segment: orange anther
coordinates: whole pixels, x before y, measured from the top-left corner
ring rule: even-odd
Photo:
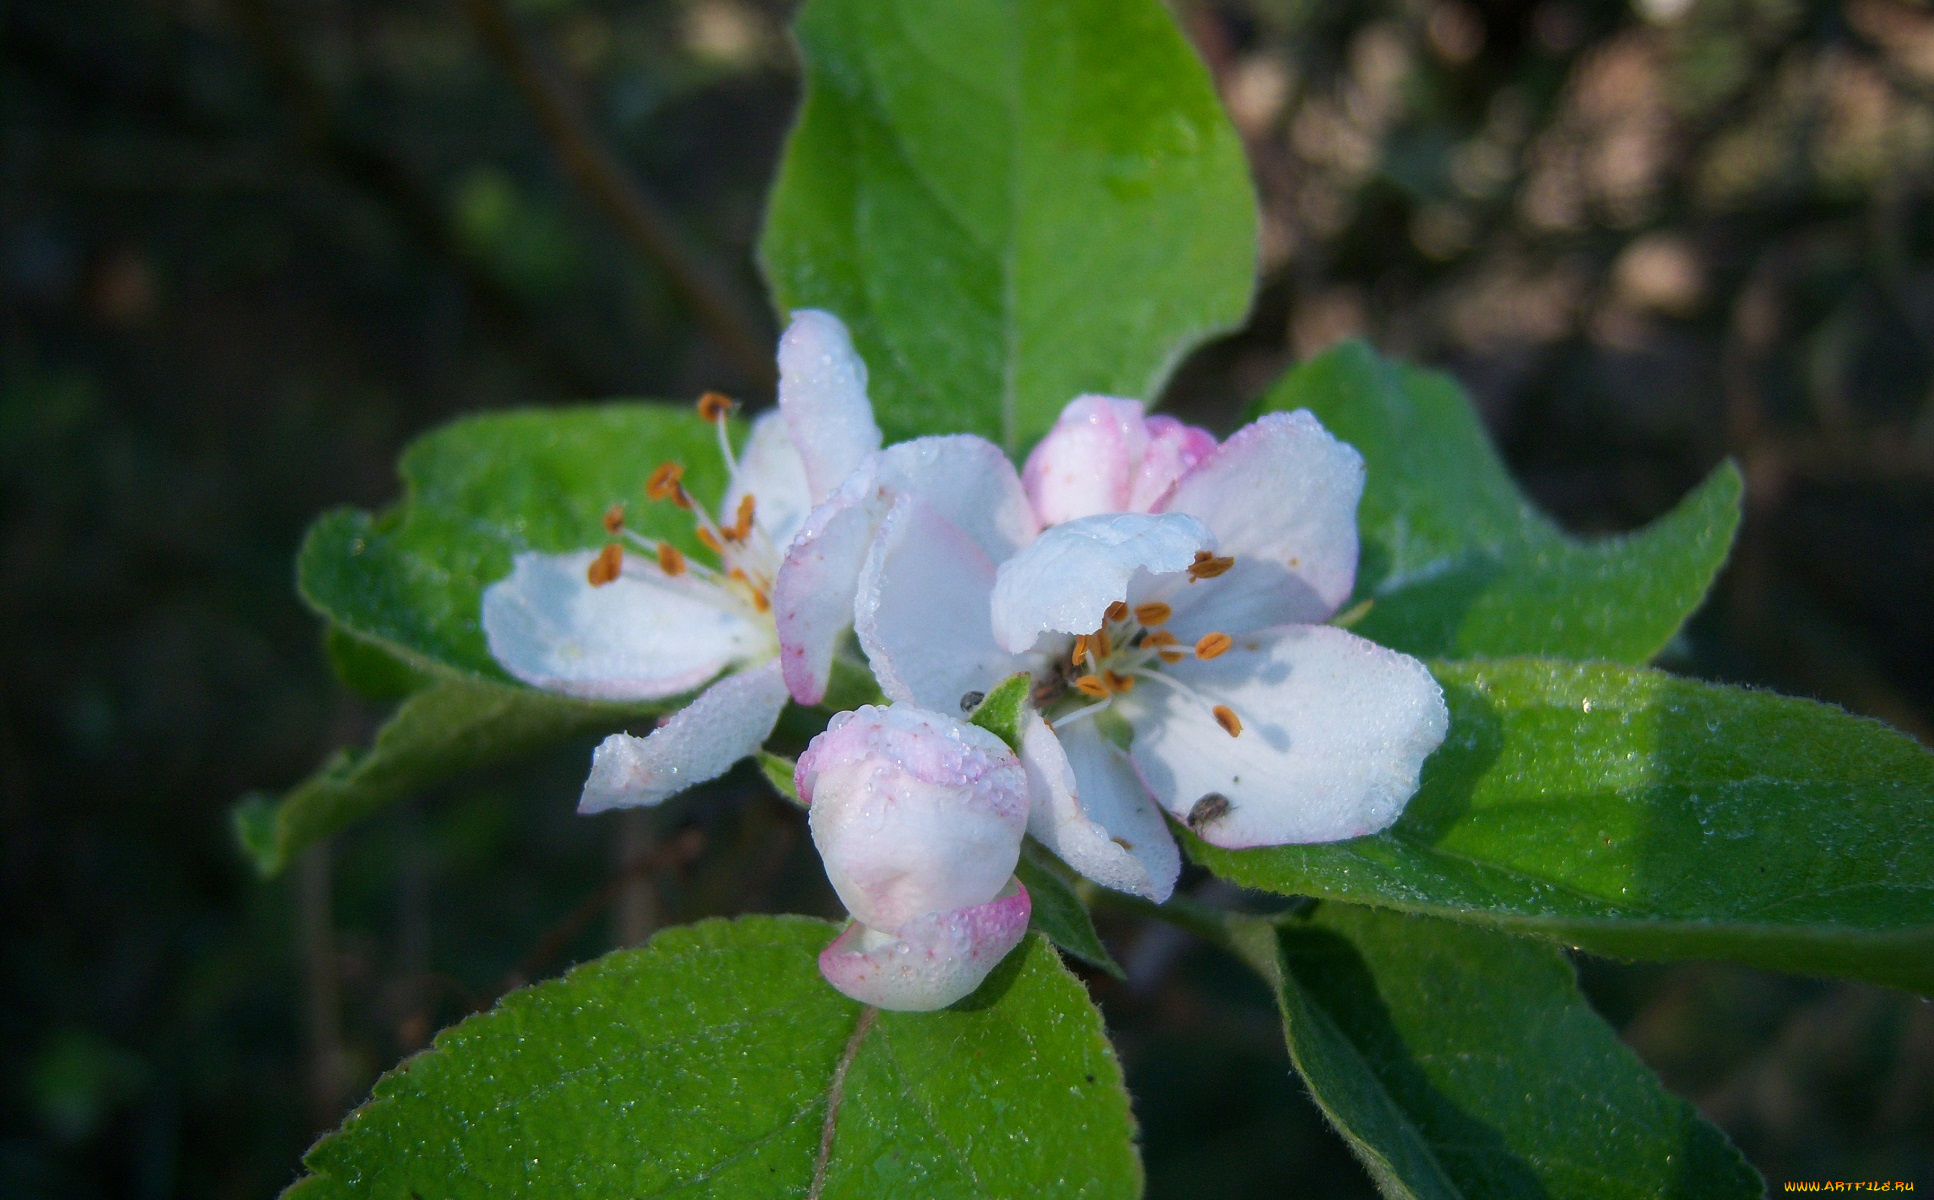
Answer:
[[[1238,737],[1243,727],[1240,719],[1232,709],[1225,705],[1215,705],[1212,710],[1212,714],[1220,727],[1232,737]]]
[[[760,613],[765,613],[769,611],[771,606],[769,596],[762,590],[755,587],[752,591],[752,598],[755,609]]]
[[[1154,630],[1144,634],[1141,643],[1144,647],[1157,648],[1178,645],[1178,639],[1174,634],[1165,630]]]
[[[1206,660],[1215,658],[1226,652],[1232,646],[1232,639],[1226,634],[1219,632],[1212,632],[1199,639],[1195,646],[1195,653],[1198,658]]]
[[[1183,651],[1162,649],[1158,651],[1158,657],[1165,663],[1172,664],[1184,661],[1188,656]]]
[[[1089,655],[1091,647],[1091,640],[1089,635],[1077,635],[1070,658],[1071,665],[1080,666]]]
[[[1207,551],[1198,551],[1187,571],[1192,581],[1218,577],[1233,567],[1235,561],[1232,556],[1216,556]]]
[[[1110,604],[1105,612],[1105,620],[1109,622],[1120,622],[1126,620],[1129,612],[1128,606],[1123,601],[1117,601]]]
[[[716,555],[723,555],[724,547],[710,529],[701,526],[696,528],[695,533],[701,543],[709,550]]]
[[[735,403],[728,397],[716,391],[707,391],[699,399],[697,403],[698,412],[705,421],[715,422],[725,418],[736,408]]]
[[[748,493],[741,500],[738,506],[734,525],[731,533],[734,541],[744,542],[748,537],[753,527],[755,513],[755,497]]]
[[[1135,678],[1107,669],[1103,674],[1103,679],[1110,691],[1117,693],[1125,693],[1131,690],[1135,685]]]
[[[1103,659],[1112,655],[1113,647],[1112,639],[1105,627],[1092,634],[1093,643],[1096,654]]]
[[[607,509],[602,518],[602,524],[607,533],[614,536],[620,532],[624,525],[625,507],[621,502],[613,505]]]
[[[1133,610],[1136,620],[1141,624],[1151,628],[1165,623],[1172,617],[1172,609],[1168,604],[1159,602],[1150,602],[1138,606]]]
[[[657,552],[657,561],[662,572],[669,577],[677,577],[685,573],[687,566],[685,556],[675,547],[668,543],[660,543]]]
[[[620,574],[623,558],[623,551],[621,545],[615,542],[606,544],[587,569],[587,580],[592,587],[601,587],[614,581]]]
[[[645,488],[646,496],[655,501],[675,499],[682,490],[680,482],[683,472],[683,466],[675,462],[666,462],[656,468],[648,479]]]
[[[1096,699],[1106,699],[1110,693],[1106,684],[1096,676],[1091,674],[1081,676],[1075,680],[1073,686],[1084,694]]]

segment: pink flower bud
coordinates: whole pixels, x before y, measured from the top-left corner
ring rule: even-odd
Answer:
[[[1052,524],[1106,512],[1150,512],[1169,494],[1178,479],[1216,448],[1213,435],[1164,415],[1145,419],[1141,402],[1092,395],[1079,397],[1065,407],[1056,425],[1028,456],[1022,480],[1043,524]]]

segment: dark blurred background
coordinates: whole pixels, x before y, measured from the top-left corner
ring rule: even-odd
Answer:
[[[226,811],[245,789],[292,784],[334,747],[365,740],[382,714],[336,687],[290,576],[303,526],[327,505],[389,503],[398,448],[443,419],[478,409],[722,387],[764,404],[771,332],[749,250],[800,83],[781,4],[750,0],[375,0],[13,0],[0,11],[0,822],[6,936],[0,974],[0,1195],[264,1197],[293,1178],[301,1150],[404,1053],[503,991],[676,921],[751,909],[833,911],[800,822],[747,774],[645,817],[581,819],[571,813],[588,746],[458,782],[388,811],[271,884],[254,880],[231,844]],[[1665,665],[1834,701],[1929,739],[1934,700],[1934,11],[1904,0],[1253,1],[1177,4],[1248,144],[1265,214],[1262,287],[1248,328],[1192,358],[1171,388],[1176,409],[1222,431],[1287,362],[1352,333],[1461,376],[1528,491],[1575,531],[1614,532],[1651,520],[1728,453],[1749,475],[1748,518],[1727,576]],[[1934,1008],[1903,994],[1704,965],[1667,968],[1580,963],[1593,1000],[1665,1079],[1722,1125],[1770,1179],[1934,1179]],[[1370,1185],[1288,1075],[1274,1014],[1240,971],[1165,929],[1106,925],[1131,981],[1091,980],[1132,1076],[1154,1196],[1369,1195]]]

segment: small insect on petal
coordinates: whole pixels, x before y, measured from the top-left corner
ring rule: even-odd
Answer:
[[[609,535],[616,536],[624,527],[625,507],[621,502],[609,507],[603,515],[602,522],[604,528]]]
[[[1144,626],[1152,628],[1166,623],[1172,617],[1172,608],[1168,604],[1159,602],[1150,602],[1138,606],[1133,610],[1136,620]]]
[[[963,693],[959,701],[959,707],[963,713],[970,713],[981,705],[986,695],[984,691],[973,690]]]
[[[1233,738],[1239,736],[1243,727],[1240,718],[1231,708],[1225,705],[1215,705],[1212,710],[1212,714],[1219,726]]]
[[[683,473],[683,466],[675,462],[665,462],[656,468],[648,479],[645,488],[646,496],[656,502],[669,499],[675,500],[682,489],[680,483]]]
[[[1199,639],[1195,646],[1195,653],[1198,658],[1205,660],[1213,659],[1228,651],[1232,644],[1232,640],[1227,634],[1220,632],[1212,632]]]
[[[687,566],[685,556],[675,547],[667,543],[660,543],[657,552],[657,561],[662,572],[669,577],[677,577],[685,573]]]
[[[1084,694],[1096,699],[1106,699],[1110,694],[1108,687],[1100,678],[1094,675],[1083,675],[1075,680],[1073,686]]]
[[[702,418],[709,422],[715,422],[726,418],[736,407],[735,402],[721,393],[714,391],[706,391],[697,402],[698,411]]]
[[[1185,824],[1192,830],[1199,832],[1202,828],[1226,815],[1233,807],[1228,798],[1220,793],[1210,792],[1199,798],[1190,809],[1185,819]]]
[[[601,587],[614,581],[620,574],[623,558],[623,551],[621,545],[615,542],[606,544],[587,569],[587,582],[594,587]]]
[[[1207,551],[1197,551],[1193,563],[1186,569],[1191,581],[1214,578],[1224,574],[1233,567],[1235,561],[1232,556],[1216,556]]]
[[[1112,623],[1118,623],[1126,620],[1129,612],[1128,606],[1123,601],[1117,601],[1110,604],[1105,612],[1105,620]]]

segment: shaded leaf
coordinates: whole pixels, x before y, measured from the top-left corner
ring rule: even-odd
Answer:
[[[1276,981],[1291,1058],[1314,1098],[1388,1196],[1434,1200],[1724,1199],[1762,1196],[1763,1184],[1721,1133],[1662,1085],[1578,994],[1571,966],[1555,948],[1491,932],[1420,917],[1330,903],[1278,930]]]
[[[433,1047],[378,1081],[373,1098],[308,1153],[309,1176],[288,1193],[298,1198],[439,1196],[716,1197],[1134,1197],[1142,1181],[1120,1070],[1083,989],[1039,938],[1029,938],[973,996],[940,1013],[876,1013],[836,993],[818,976],[814,956],[837,932],[829,923],[801,918],[752,917],[667,930],[642,949],[612,953],[555,981],[513,993],[494,1010],[443,1032]]]
[[[1739,519],[1740,475],[1726,462],[1669,514],[1633,534],[1587,541],[1570,538],[1518,493],[1461,387],[1449,377],[1384,359],[1361,342],[1347,342],[1299,366],[1274,387],[1259,407],[1272,411],[1308,408],[1337,436],[1362,452],[1369,470],[1359,518],[1363,549],[1356,595],[1372,602],[1352,629],[1373,641],[1419,656],[1465,657],[1533,654],[1642,663],[1657,653],[1699,605],[1728,552]]]
[[[1118,979],[1125,979],[1125,973],[1111,955],[1094,927],[1090,912],[1070,882],[1067,869],[1048,851],[1030,838],[1025,844],[1015,873],[1028,890],[1032,902],[1030,927],[1046,937],[1062,950]]]
[[[846,320],[869,367],[876,414],[890,440],[932,432],[978,432],[1014,451],[1046,430],[1063,405],[1083,391],[1150,398],[1187,346],[1242,319],[1255,270],[1257,215],[1244,155],[1204,69],[1157,0],[810,0],[796,24],[807,65],[807,99],[782,163],[761,245],[762,262],[780,308],[822,307]]]
[[[1023,718],[1030,707],[1033,679],[1027,673],[1017,673],[1002,682],[977,705],[969,718],[971,722],[1002,739],[1017,755],[1020,751]]]
[[[282,871],[304,848],[370,815],[398,799],[462,771],[506,761],[569,738],[605,732],[633,723],[648,731],[653,714],[677,704],[628,705],[595,703],[487,681],[444,678],[407,698],[366,750],[342,750],[307,780],[278,798],[252,794],[237,805],[232,818],[242,847],[259,872],[270,877]]]
[[[1449,740],[1426,764],[1422,786],[1394,827],[1379,835],[1330,844],[1223,851],[1184,835],[1190,854],[1218,874],[1248,886],[1433,914],[1550,938],[1612,956],[1661,959],[1714,958],[1800,973],[1844,976],[1925,992],[1934,987],[1934,754],[1884,725],[1808,701],[1683,680],[1650,670],[1526,659],[1432,665],[1452,710]]]

